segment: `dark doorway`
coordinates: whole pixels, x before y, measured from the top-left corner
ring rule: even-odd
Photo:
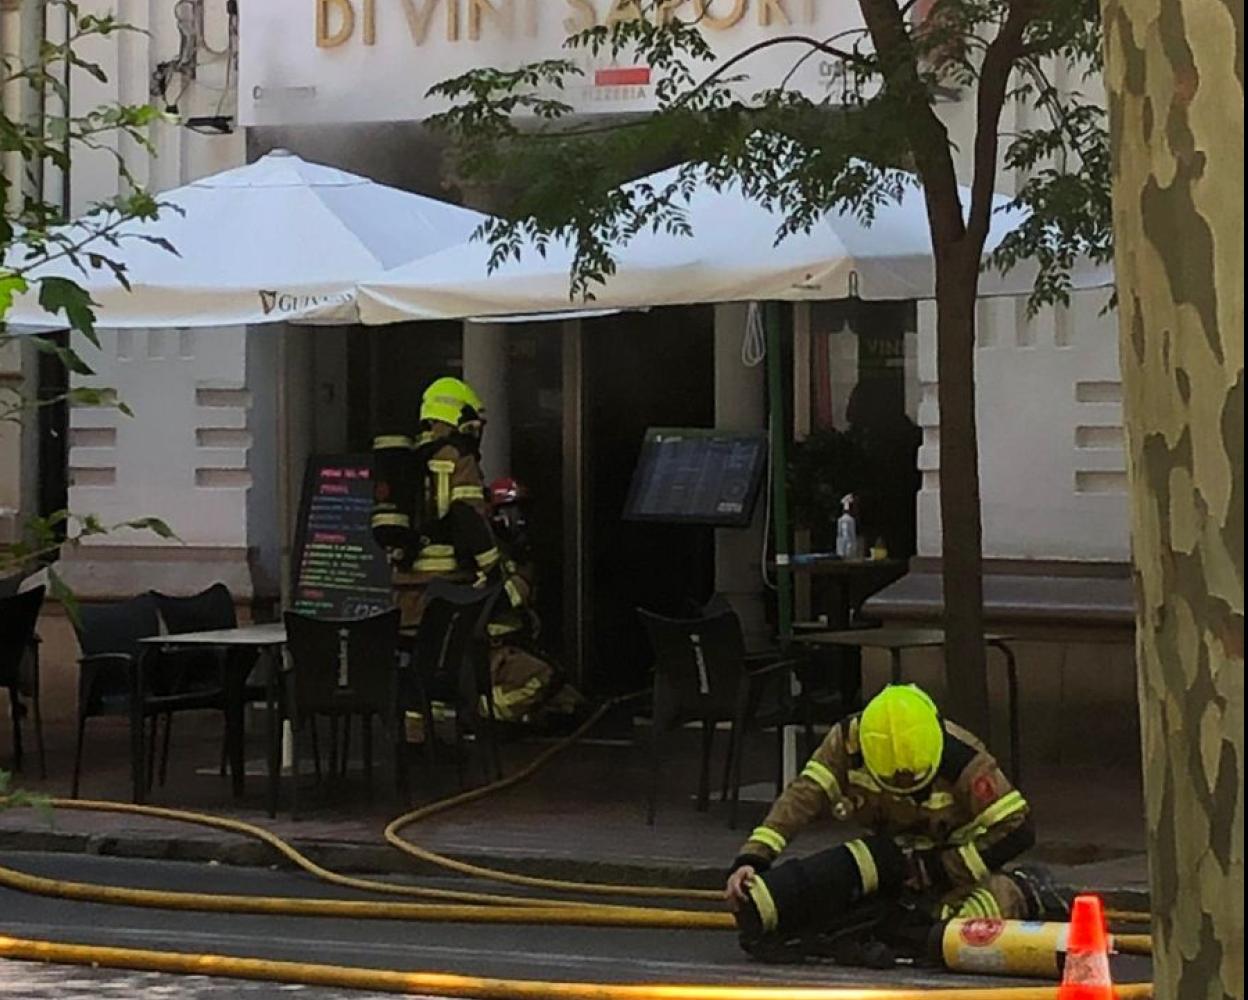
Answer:
[[[562,328],[556,323],[527,323],[508,327],[508,386],[511,469],[505,470],[523,486],[527,494],[525,513],[536,591],[535,606],[541,626],[539,645],[556,660],[563,658],[564,504],[562,493],[563,425]]]
[[[839,433],[855,474],[835,477],[838,492],[853,492],[858,498],[859,529],[868,545],[882,542],[893,557],[910,558],[916,551],[916,500],[921,481],[916,462],[923,435],[906,410],[905,341],[916,327],[915,303],[842,301],[814,303],[811,316],[814,356],[811,372],[811,397],[814,402],[814,432],[830,453],[830,437]],[[814,529],[816,545],[826,548],[834,544],[835,521],[840,509],[834,503]],[[853,367],[836,364],[832,340],[853,339],[857,361]],[[824,471],[832,479],[835,469]],[[834,410],[842,415],[834,420]]]
[[[598,319],[585,324],[585,373],[588,404],[589,526],[588,552],[592,563],[592,636],[584,683],[596,693],[622,692],[643,686],[652,657],[635,611],[639,607],[677,615],[708,599],[714,587],[713,529],[625,523],[622,514],[647,427],[712,427],[714,423],[714,316],[712,307],[682,307]]]
[[[462,325],[458,322],[420,322],[359,330],[359,335],[347,337],[348,422],[347,446],[353,452],[369,452],[374,435],[385,433],[417,434],[419,428],[419,413],[423,390],[433,379],[446,375],[458,376],[462,371]]]

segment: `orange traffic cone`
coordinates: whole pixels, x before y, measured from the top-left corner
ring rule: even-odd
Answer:
[[[1079,895],[1073,901],[1068,934],[1062,984],[1058,994],[1058,1000],[1115,1000],[1109,965],[1109,941],[1101,898],[1093,895]]]

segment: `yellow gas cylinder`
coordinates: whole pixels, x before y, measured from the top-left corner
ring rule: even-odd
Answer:
[[[1065,923],[978,918],[957,918],[947,922],[941,935],[941,956],[948,970],[969,973],[1059,979],[1064,961],[1069,924]]]

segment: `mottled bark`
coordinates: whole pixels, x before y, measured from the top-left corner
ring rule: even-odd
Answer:
[[[1107,79],[1114,158],[1114,220],[1138,603],[1137,647],[1158,996],[1166,1000],[1244,996],[1243,959],[1244,842],[1243,623],[1244,606],[1243,0],[1104,0]]]

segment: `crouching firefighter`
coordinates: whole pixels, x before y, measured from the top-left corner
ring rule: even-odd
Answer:
[[[501,554],[500,568],[505,589],[488,626],[494,716],[502,722],[530,725],[553,723],[558,717],[573,719],[584,703],[578,692],[568,683],[560,670],[546,659],[539,644],[541,625],[534,606],[536,580],[526,512],[527,490],[513,478],[503,477],[492,482],[488,490],[491,523]],[[489,710],[483,699],[482,712]]]
[[[420,623],[425,589],[436,578],[481,587],[501,582],[500,555],[490,525],[483,478],[479,464],[480,441],[485,422],[484,404],[470,386],[458,379],[444,377],[430,384],[422,396],[420,436],[386,435],[374,439],[374,503],[371,525],[375,540],[388,553],[392,566],[392,582],[404,632],[410,632]]]
[[[1033,845],[1035,837],[1028,804],[976,737],[943,718],[933,700],[916,685],[888,686],[859,713],[834,726],[796,779],[785,790],[743,846],[727,882],[726,897],[735,911],[743,948],[762,959],[800,958],[804,947],[838,928],[855,926],[855,915],[891,913],[905,923],[918,948],[936,922],[959,917],[1038,919],[1063,915],[1064,905],[1042,872],[1032,869],[1004,870],[1004,866]],[[812,821],[825,816],[854,822],[868,834],[811,856],[772,866],[794,836]]]

